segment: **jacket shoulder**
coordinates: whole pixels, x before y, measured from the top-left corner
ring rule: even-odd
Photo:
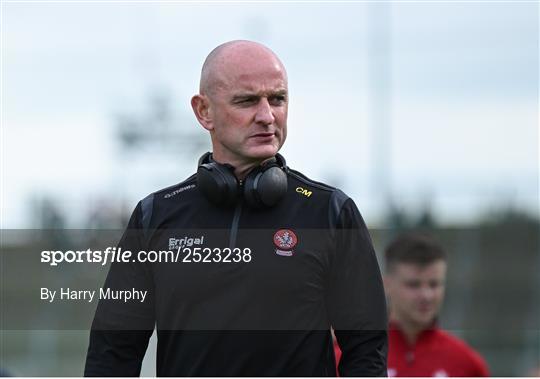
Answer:
[[[330,192],[336,191],[338,189],[336,188],[321,182],[316,181],[307,177],[307,176],[296,170],[290,168],[289,167],[287,171],[289,175],[289,176],[303,183],[319,190]]]
[[[330,225],[335,227],[344,204],[351,198],[339,189],[324,183],[313,180],[298,171],[289,168],[288,171],[289,176],[300,183],[301,187],[296,187],[294,191],[316,191],[325,194],[328,199],[328,205]]]
[[[194,174],[189,177],[183,181],[179,183],[159,190],[147,196],[147,198],[152,196],[158,199],[167,199],[175,196],[185,191],[190,190],[195,188],[196,184],[196,174]]]
[[[338,188],[328,185],[328,184],[313,180],[302,173],[294,169],[288,168],[288,173],[291,177],[304,184],[312,188],[325,192],[335,200],[344,203],[350,197]]]
[[[140,201],[142,224],[144,229],[148,229],[154,212],[154,205],[156,200],[162,200],[172,198],[176,196],[185,191],[193,190],[196,186],[196,174],[193,174],[185,180],[179,183],[162,189],[152,193],[147,196]]]

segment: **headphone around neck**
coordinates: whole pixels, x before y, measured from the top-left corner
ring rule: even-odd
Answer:
[[[285,160],[280,154],[251,170],[242,183],[234,176],[234,167],[229,164],[221,164],[213,160],[212,153],[206,152],[199,160],[197,174],[197,186],[207,199],[218,206],[233,206],[242,197],[251,208],[267,208],[275,206],[285,196],[287,189],[287,168]]]

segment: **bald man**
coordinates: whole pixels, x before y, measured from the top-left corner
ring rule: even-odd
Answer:
[[[123,250],[172,252],[151,263],[137,258],[130,262],[113,263],[103,288],[112,291],[145,291],[145,301],[123,301],[105,298],[100,299],[92,327],[85,371],[85,376],[138,376],[149,338],[155,327],[158,335],[157,376],[332,376],[336,374],[331,327],[343,352],[338,371],[341,376],[385,376],[387,343],[385,298],[380,273],[368,231],[353,200],[337,189],[315,181],[288,167],[279,151],[286,139],[289,95],[286,70],[278,57],[267,47],[251,41],[232,41],[219,46],[211,52],[203,64],[199,93],[192,98],[191,105],[198,122],[210,135],[213,150],[201,157],[195,174],[177,185],[155,192],[138,203],[119,245]]]

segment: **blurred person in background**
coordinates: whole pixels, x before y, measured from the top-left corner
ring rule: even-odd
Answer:
[[[248,41],[233,41],[219,46],[211,52],[203,64],[199,93],[192,98],[191,104],[198,121],[210,134],[213,151],[202,156],[196,174],[179,184],[153,193],[137,204],[120,244],[126,251],[180,249],[187,240],[201,248],[211,246],[204,262],[196,261],[195,251],[189,262],[145,264],[140,262],[112,264],[104,287],[118,289],[148,289],[148,298],[144,302],[100,301],[93,321],[85,370],[85,376],[138,376],[149,338],[156,325],[158,335],[157,376],[333,376],[336,372],[331,333],[331,326],[343,351],[338,371],[341,376],[386,376],[387,320],[383,283],[367,228],[353,200],[337,189],[311,180],[288,167],[279,152],[286,138],[289,95],[285,68],[276,55],[264,45]],[[235,253],[225,263],[226,250],[250,247],[254,251]]]
[[[399,236],[389,245],[385,252],[385,267],[384,284],[389,306],[389,316],[390,320],[389,333],[388,377],[484,377],[489,376],[488,368],[482,357],[463,341],[440,329],[437,324],[437,317],[444,299],[447,264],[445,250],[432,239],[424,235],[411,233]],[[338,341],[334,339],[336,361],[340,361],[341,353]]]
[[[389,339],[388,375],[409,377],[428,376],[484,377],[489,375],[488,368],[482,357],[463,341],[439,328],[437,324],[437,317],[444,300],[447,265],[446,254],[442,247],[431,238],[418,234],[404,234],[395,239],[385,250],[385,268],[384,283],[389,305],[389,316],[390,320]]]

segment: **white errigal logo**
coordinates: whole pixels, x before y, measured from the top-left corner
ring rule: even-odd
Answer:
[[[196,245],[203,245],[204,243],[204,235],[203,235],[199,237],[190,237],[186,236],[182,238],[175,238],[173,237],[169,238],[169,250],[177,250],[181,249],[185,247],[190,247]]]

